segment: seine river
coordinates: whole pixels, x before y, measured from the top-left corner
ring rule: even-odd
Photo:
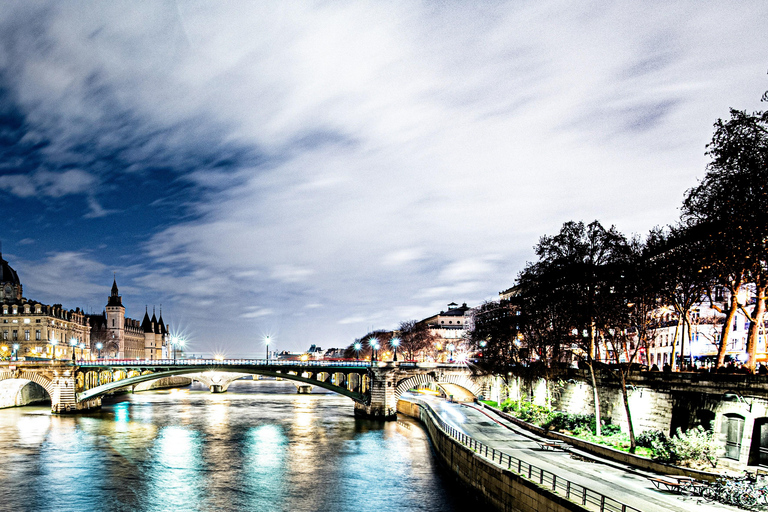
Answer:
[[[351,400],[331,393],[299,395],[291,382],[265,381],[236,381],[225,394],[212,394],[200,387],[139,393],[125,396],[94,413],[72,416],[51,416],[49,406],[0,409],[0,510],[17,511],[351,511],[456,511],[479,506],[465,497],[464,492],[437,463],[423,429],[410,419],[384,423],[355,419]]]

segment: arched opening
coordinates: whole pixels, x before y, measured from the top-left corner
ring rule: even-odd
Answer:
[[[726,452],[724,457],[735,460],[739,460],[740,456],[742,439],[745,420],[743,416],[736,414],[726,414],[723,419],[721,431],[725,438]]]
[[[14,407],[50,403],[52,399],[44,387],[32,381],[25,379],[7,379],[0,382],[0,408]]]
[[[768,417],[763,417],[755,419],[748,465],[763,466],[768,467]]]

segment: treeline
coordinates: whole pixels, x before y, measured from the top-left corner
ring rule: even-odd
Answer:
[[[672,226],[654,229],[644,237],[627,237],[612,226],[608,228],[599,223],[566,222],[556,235],[543,236],[535,247],[536,260],[527,264],[517,277],[509,299],[482,304],[476,311],[469,342],[483,352],[483,362],[489,371],[505,375],[507,366],[523,361],[538,360],[548,363],[563,360],[566,353],[577,354],[594,373],[593,363],[601,359],[619,364],[635,362],[642,348],[647,352],[661,311],[674,311],[682,329],[680,355],[690,352],[692,309],[704,299],[726,316],[719,339],[717,366],[722,365],[734,316],[740,310],[749,320],[746,366],[754,372],[758,335],[763,331],[768,277],[768,113],[731,110],[730,119],[717,121],[706,153],[710,159],[704,178],[684,195],[680,219]],[[749,285],[755,299],[748,304],[740,302],[740,290]],[[719,290],[726,291],[723,303],[712,295]],[[632,365],[623,364],[622,383]]]

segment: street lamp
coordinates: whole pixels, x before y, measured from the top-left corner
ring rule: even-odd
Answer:
[[[362,344],[359,342],[355,342],[353,346],[355,351],[356,351],[356,359],[359,360],[359,353],[362,347]]]
[[[55,360],[56,358],[56,346],[58,342],[55,338],[55,337],[50,340],[51,347],[52,346],[51,351],[52,349],[51,359]]]
[[[267,365],[269,362],[269,356],[270,356],[269,352],[270,336],[267,335],[265,338],[266,352],[266,357]]]
[[[103,344],[101,342],[97,342],[96,345],[95,345],[98,351],[98,355],[99,361],[101,358],[101,349],[103,348]]]
[[[485,358],[485,348],[487,345],[487,341],[483,340],[479,343],[481,350],[481,356],[484,362]]]
[[[85,348],[85,343],[81,342],[79,345],[81,352],[80,357],[81,355],[81,360],[85,360],[84,350]]]
[[[171,337],[171,341],[173,352],[173,359],[174,365],[176,362],[176,347],[183,347],[185,343],[184,339],[176,336]]]
[[[74,337],[70,339],[70,345],[72,348],[72,360],[74,363],[76,359],[75,354],[75,348],[77,345],[77,341]]]
[[[454,344],[450,343],[451,344],[448,344],[446,348],[447,348],[450,354],[449,360],[452,361],[453,361],[453,352],[455,348]]]
[[[401,341],[398,337],[395,337],[391,339],[390,343],[392,346],[394,350],[394,359],[393,359],[396,363],[397,359],[397,349],[400,345]]]
[[[15,361],[18,361],[18,355],[17,353],[19,348],[19,344],[13,344],[12,349],[13,347],[13,357]]]
[[[377,356],[377,351],[379,347],[378,339],[374,338],[369,342],[373,350],[372,353],[372,361],[375,361]]]

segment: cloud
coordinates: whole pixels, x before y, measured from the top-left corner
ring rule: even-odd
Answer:
[[[703,152],[712,122],[732,105],[757,108],[763,84],[766,5],[755,2],[736,7],[687,3],[648,7],[595,2],[577,7],[565,2],[469,4],[394,2],[386,5],[321,3],[146,4],[133,9],[117,3],[89,3],[89,17],[64,5],[12,5],[0,14],[0,107],[7,122],[0,129],[14,150],[0,148],[0,190],[21,198],[38,198],[58,207],[73,195],[84,195],[85,218],[76,240],[100,240],[104,256],[78,251],[57,240],[59,252],[89,259],[126,257],[132,264],[130,279],[138,303],[160,300],[203,339],[214,332],[246,347],[253,329],[277,330],[286,347],[302,348],[310,331],[318,344],[344,345],[368,327],[392,328],[401,320],[431,315],[452,301],[476,304],[511,285],[540,235],[555,232],[563,221],[596,218],[630,232],[674,221],[682,193],[703,171]],[[107,225],[97,236],[88,230]],[[34,285],[41,291],[51,280]]]

